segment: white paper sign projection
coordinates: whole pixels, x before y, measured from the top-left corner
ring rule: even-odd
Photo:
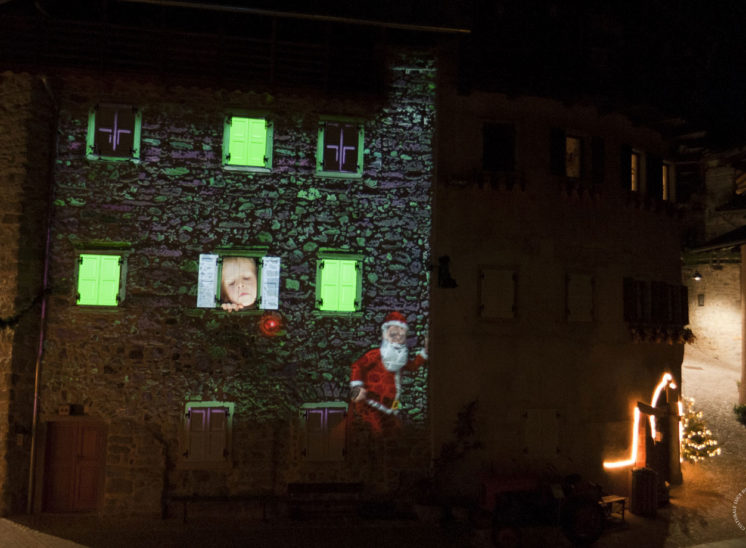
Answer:
[[[262,259],[261,280],[261,309],[274,310],[279,309],[279,294],[280,272],[280,257],[265,257]]]
[[[218,254],[200,254],[198,277],[197,307],[204,308],[215,308],[216,304],[217,278],[218,266],[217,268]]]

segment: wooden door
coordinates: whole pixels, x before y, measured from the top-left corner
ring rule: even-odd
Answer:
[[[91,512],[97,510],[103,493],[106,431],[104,425],[85,421],[59,421],[47,423],[43,509],[49,512]]]

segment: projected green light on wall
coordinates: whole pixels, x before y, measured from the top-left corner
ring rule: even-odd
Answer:
[[[320,311],[335,312],[353,312],[359,309],[360,299],[360,261],[355,259],[324,258],[318,262],[318,292],[318,307]]]
[[[260,117],[231,116],[226,119],[224,135],[224,165],[234,167],[271,168],[272,138],[272,125],[267,119]]]
[[[117,306],[120,299],[119,295],[121,274],[122,256],[115,255],[81,254],[79,258],[79,263],[77,289],[77,304],[82,305],[105,306]]]

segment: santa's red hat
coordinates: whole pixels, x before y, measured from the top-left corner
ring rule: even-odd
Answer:
[[[382,329],[385,330],[392,325],[396,325],[401,327],[405,329],[408,329],[406,318],[404,315],[397,311],[393,311],[387,314],[382,325]]]

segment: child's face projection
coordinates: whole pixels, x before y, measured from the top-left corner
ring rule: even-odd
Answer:
[[[228,257],[223,259],[222,272],[222,293],[221,297],[223,301],[227,301],[245,307],[251,306],[256,302],[257,294],[257,277],[256,264],[254,259],[245,257]]]

